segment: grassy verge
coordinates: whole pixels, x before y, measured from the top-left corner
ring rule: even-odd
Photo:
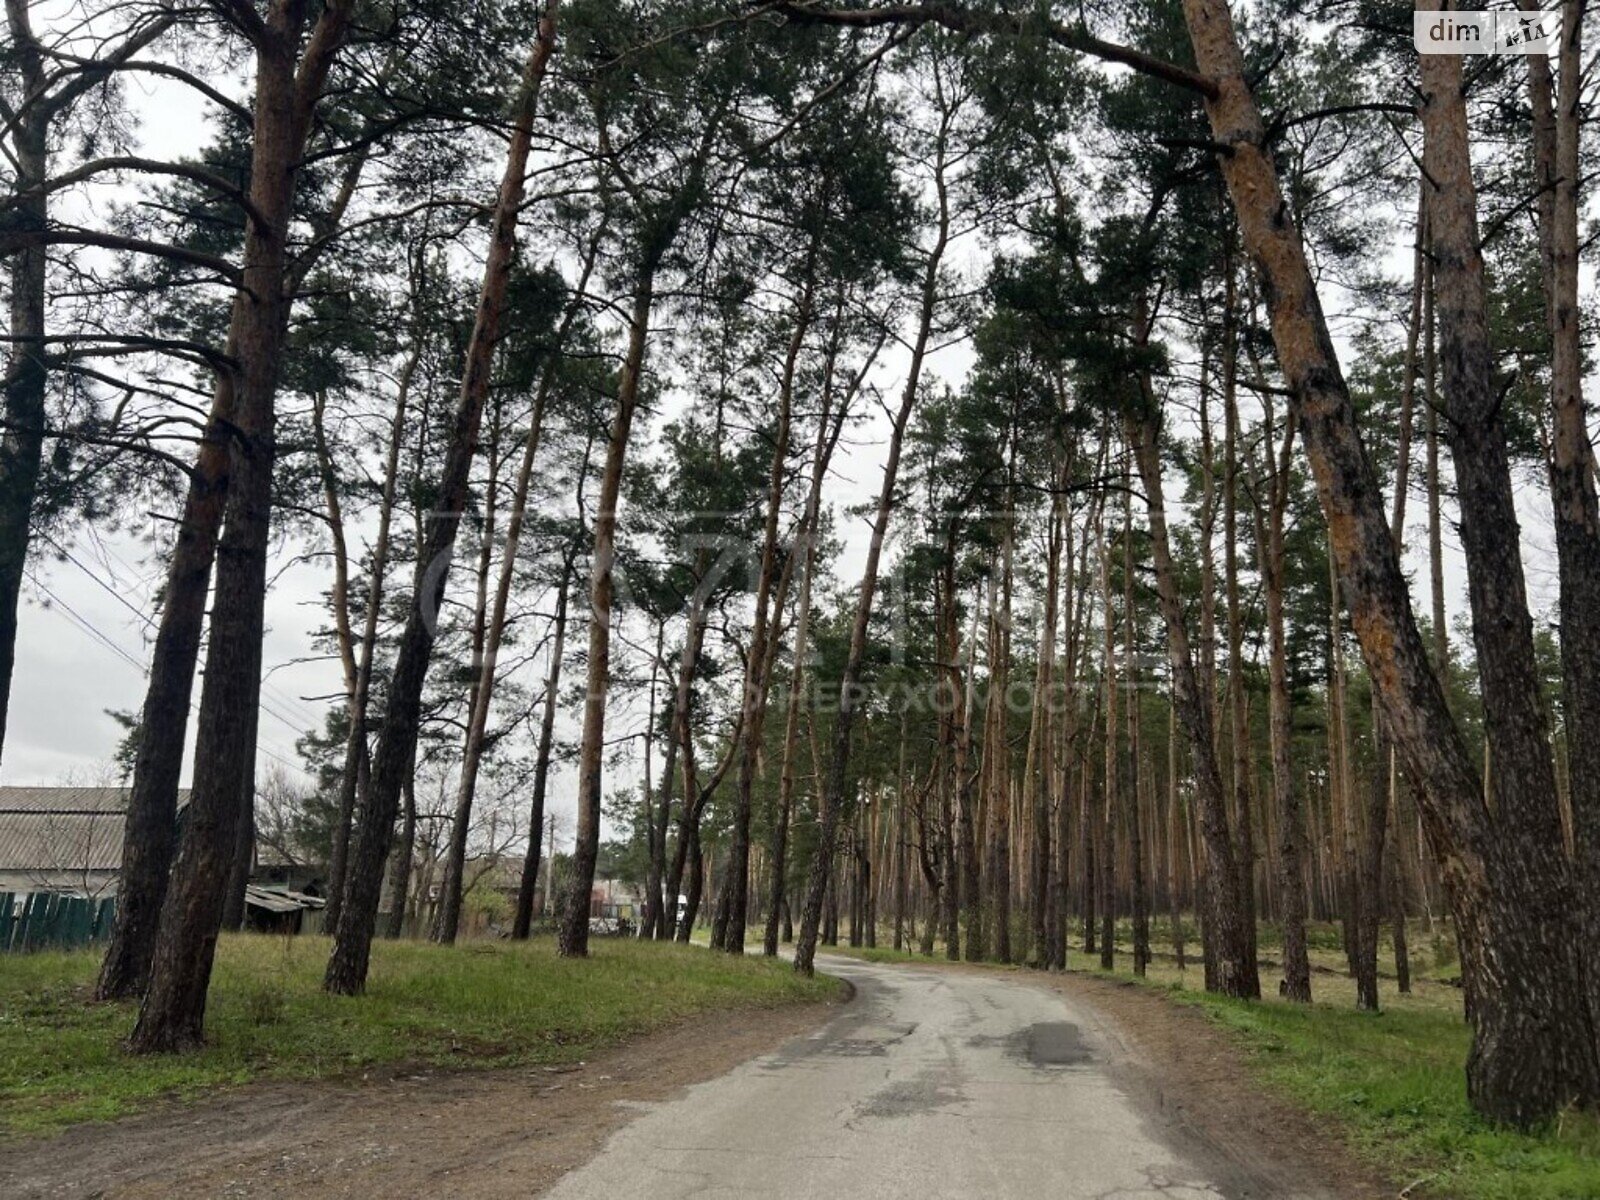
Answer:
[[[945,962],[942,945],[937,949],[933,959],[929,960],[913,949],[897,951],[888,946],[874,947],[852,947],[842,942],[838,946],[819,945],[816,953],[842,956],[870,962]]]
[[[1414,998],[1386,994],[1382,1014],[1360,1013],[1350,1003],[1321,1001],[1306,1008],[1273,998],[1254,1004],[1209,995],[1187,984],[1159,978],[1147,981],[1177,1001],[1195,1006],[1241,1041],[1264,1081],[1306,1108],[1335,1120],[1355,1148],[1376,1164],[1417,1184],[1409,1194],[1468,1200],[1589,1200],[1600,1195],[1600,1124],[1591,1115],[1571,1114],[1540,1134],[1522,1134],[1490,1127],[1473,1113],[1467,1104],[1464,1068],[1470,1037],[1459,1011],[1459,998],[1438,995],[1444,989],[1422,986]]]
[[[1354,1009],[1355,988],[1348,976],[1318,971],[1313,978],[1314,1005],[1292,1005],[1273,995],[1255,1004],[1205,994],[1193,943],[1188,971],[1178,972],[1168,946],[1156,941],[1157,958],[1143,981],[1131,976],[1129,944],[1120,944],[1115,978],[1139,982],[1175,1002],[1192,1006],[1237,1038],[1263,1083],[1302,1107],[1332,1122],[1356,1151],[1413,1188],[1406,1195],[1461,1200],[1593,1200],[1600,1195],[1600,1121],[1587,1114],[1568,1114],[1551,1128],[1531,1135],[1496,1129],[1479,1120],[1466,1103],[1464,1066],[1471,1036],[1462,1018],[1460,990],[1439,981],[1457,976],[1452,948],[1413,938],[1413,965],[1423,973],[1410,995],[1400,995],[1389,977],[1380,981],[1381,1014],[1366,1014]],[[942,945],[931,961],[905,952],[840,946],[826,951],[873,961],[943,962]],[[1314,965],[1332,968],[1340,956],[1332,933],[1312,948]],[[1076,937],[1070,966],[1100,976],[1096,961],[1076,951]],[[1263,957],[1276,957],[1274,933],[1263,927]],[[1275,990],[1278,969],[1263,967],[1263,986]]]
[[[574,1061],[624,1037],[653,1030],[685,1016],[733,1005],[774,1005],[827,998],[837,984],[797,978],[786,964],[714,955],[690,948],[623,941],[596,942],[589,960],[561,960],[548,939],[523,944],[471,943],[451,948],[383,941],[375,945],[368,994],[356,1000],[331,998],[319,989],[328,940],[234,935],[221,940],[208,1011],[211,1045],[197,1054],[152,1058],[131,1057],[120,1048],[135,1016],[132,1005],[96,1005],[87,999],[99,960],[87,951],[0,957],[0,1132],[29,1133],[124,1115],[165,1096],[191,1098],[210,1088],[255,1079],[301,1079],[346,1075],[387,1065],[496,1066]]]

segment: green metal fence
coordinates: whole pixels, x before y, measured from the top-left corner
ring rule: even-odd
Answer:
[[[0,892],[0,953],[81,947],[110,935],[115,912],[115,899],[111,897],[96,899],[48,892],[18,893]]]

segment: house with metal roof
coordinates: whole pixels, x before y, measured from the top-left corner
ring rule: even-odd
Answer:
[[[115,897],[119,882],[129,789],[98,787],[0,787],[0,894],[24,898],[35,893],[82,897],[95,901]],[[294,932],[306,927],[303,914],[320,910],[324,904],[317,886],[315,867],[286,872],[277,859],[254,874],[246,892],[247,922],[253,928]],[[180,789],[178,796],[180,830],[190,794],[188,789]]]
[[[97,787],[7,787],[0,787],[0,893],[57,892],[97,898],[115,894],[120,871],[128,789]],[[187,806],[190,791],[181,789],[178,798],[180,811]]]

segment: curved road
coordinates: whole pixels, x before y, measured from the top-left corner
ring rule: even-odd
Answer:
[[[567,1176],[548,1194],[554,1200],[741,1198],[750,1197],[949,1200],[1165,1198],[1171,1200],[1286,1196],[1282,1185],[1263,1181],[1161,1116],[1159,1101],[1141,1101],[1137,1065],[1127,1047],[1088,1010],[1055,992],[997,975],[874,965],[827,956],[818,967],[851,982],[857,998],[821,1030],[654,1107],[612,1136],[599,1155]]]

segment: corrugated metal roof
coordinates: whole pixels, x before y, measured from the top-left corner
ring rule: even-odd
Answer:
[[[23,812],[83,812],[120,813],[126,809],[128,792],[126,788],[76,787],[8,787],[0,787],[0,813]]]
[[[246,885],[246,903],[272,912],[281,913],[306,908],[320,909],[326,905],[324,900],[297,892],[265,888],[255,885]]]
[[[77,812],[46,811],[42,812],[0,812],[0,870],[58,872],[81,870],[115,870],[120,867],[124,824],[123,812]]]
[[[0,787],[0,870],[48,872],[54,874],[77,871],[114,871],[120,869],[127,788],[33,787]],[[188,804],[189,790],[179,791],[179,808]]]
[[[276,913],[292,912],[302,908],[301,904],[284,894],[270,891],[253,885],[247,885],[245,898],[248,905]]]

